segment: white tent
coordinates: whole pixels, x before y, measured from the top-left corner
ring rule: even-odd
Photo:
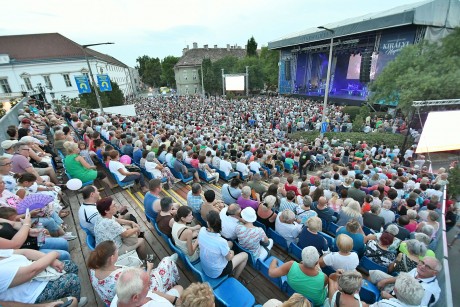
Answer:
[[[105,113],[119,114],[125,116],[137,116],[134,105],[124,105],[122,106],[109,107],[103,108],[103,109]],[[98,112],[101,110],[99,109],[94,109],[92,110]]]
[[[443,151],[460,150],[460,134],[458,130],[460,117],[460,111],[430,112],[425,123],[419,142],[417,146],[416,153],[439,152]]]

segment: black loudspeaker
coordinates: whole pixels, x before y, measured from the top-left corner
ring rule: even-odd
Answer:
[[[362,54],[360,66],[360,74],[359,81],[362,83],[366,83],[370,82],[370,75],[372,60],[372,51],[367,50],[363,52],[362,53]]]
[[[286,60],[285,63],[285,79],[286,81],[290,81],[291,79],[291,62],[290,60]]]

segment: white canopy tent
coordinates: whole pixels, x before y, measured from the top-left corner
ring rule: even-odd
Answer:
[[[106,113],[119,114],[125,116],[135,116],[137,115],[135,109],[134,104],[132,105],[125,105],[121,106],[109,107],[103,108],[104,112]],[[100,111],[99,107],[98,109],[94,109],[92,110],[98,112]]]
[[[460,117],[460,113],[459,109],[454,111],[430,112],[425,123],[419,142],[417,146],[416,153],[425,153],[447,151],[456,150],[460,150],[460,134],[458,130]]]

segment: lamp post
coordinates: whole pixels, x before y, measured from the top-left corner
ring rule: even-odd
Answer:
[[[202,95],[203,100],[205,97],[204,79],[204,75],[202,63],[201,64],[201,79]]]
[[[320,134],[321,140],[323,137],[323,125],[326,121],[326,111],[327,103],[329,92],[329,88],[331,69],[332,64],[333,44],[334,34],[334,30],[327,28],[323,26],[319,26],[318,29],[326,30],[327,31],[331,34],[330,45],[329,56],[327,72],[326,83],[324,100],[323,104],[322,117],[321,131]]]
[[[97,43],[93,44],[81,45],[87,64],[89,70],[92,83],[96,96],[98,104],[100,108],[101,114],[105,114],[104,113],[101,101],[99,94],[99,92],[96,85],[92,71],[87,55],[86,50],[86,48],[93,46],[102,45],[106,45],[115,44],[112,42],[108,42],[104,43]]]

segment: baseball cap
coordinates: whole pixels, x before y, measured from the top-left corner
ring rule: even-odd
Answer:
[[[17,143],[19,142],[16,140],[6,140],[1,143],[2,150],[3,149],[9,149]]]
[[[32,122],[27,118],[25,118],[21,120],[21,123],[25,124],[29,124]]]

